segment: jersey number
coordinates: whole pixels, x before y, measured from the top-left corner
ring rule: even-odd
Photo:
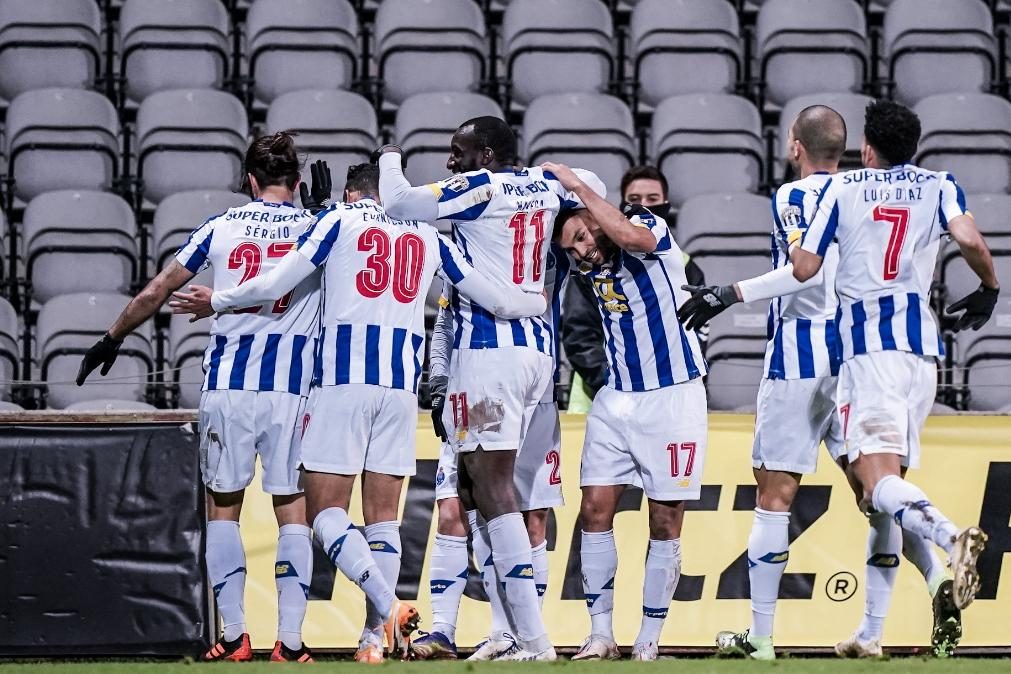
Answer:
[[[898,277],[901,252],[908,229],[910,211],[909,207],[890,207],[877,205],[874,209],[872,214],[875,222],[886,222],[892,227],[885,255],[883,275],[884,280],[893,280]]]
[[[239,285],[257,276],[261,267],[262,255],[262,250],[257,244],[250,242],[243,242],[236,246],[228,256],[228,270],[244,269]],[[296,246],[293,242],[274,242],[267,247],[267,258],[282,258]],[[289,306],[293,291],[290,291],[273,303],[272,313],[277,314],[283,313]],[[262,307],[257,306],[234,310],[234,313],[258,313]]]
[[[684,443],[671,443],[667,446],[667,450],[670,454],[671,476],[676,477],[682,476],[681,468],[682,470],[681,460],[679,452],[685,454],[683,470],[683,477],[690,477],[693,472],[696,450],[696,442],[686,442]]]
[[[547,453],[545,463],[553,467],[549,476],[549,485],[556,485],[561,484],[560,466],[561,460],[559,452],[553,449]]]
[[[392,244],[389,236],[383,229],[371,228],[361,234],[358,241],[358,251],[363,252],[371,252],[363,269],[356,274],[356,286],[360,294],[367,298],[377,298],[392,286],[392,293],[397,301],[406,304],[414,300],[419,293],[425,258],[425,244],[422,238],[412,233],[401,235]],[[392,253],[392,264],[390,258]]]
[[[544,210],[539,210],[532,214],[525,212],[518,212],[514,214],[509,223],[509,228],[513,230],[513,283],[518,284],[523,283],[525,276],[525,254],[527,239],[527,225],[533,227],[534,233],[532,252],[533,262],[531,280],[537,282],[541,280],[543,261],[543,248],[545,237]]]

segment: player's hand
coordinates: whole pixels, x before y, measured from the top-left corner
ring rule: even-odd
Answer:
[[[446,400],[446,393],[448,386],[448,377],[444,376],[437,376],[429,379],[432,411],[431,409],[431,416],[435,433],[443,442],[448,441],[448,434],[443,424],[442,417]]]
[[[302,206],[315,215],[329,207],[331,202],[332,188],[332,180],[330,171],[326,161],[317,160],[310,166],[311,182],[311,189],[303,180],[299,185],[299,190]]]
[[[381,146],[370,154],[370,163],[377,164],[381,155],[388,153],[396,153],[403,156],[403,152],[402,148],[394,144],[389,144]]]
[[[721,313],[734,304],[740,302],[737,292],[733,285],[717,286],[683,285],[682,289],[692,293],[692,297],[683,304],[677,311],[677,318],[687,329],[693,331],[697,330],[706,324],[713,318]]]
[[[566,165],[552,162],[544,162],[541,166],[544,170],[549,171],[555,175],[555,176],[566,190],[573,191],[583,183],[573,170]]]
[[[956,332],[966,329],[979,330],[990,318],[995,308],[999,294],[999,288],[995,289],[985,287],[981,284],[978,289],[946,308],[945,316],[953,317],[960,312],[964,312],[957,318],[953,328]]]
[[[123,342],[106,334],[85,353],[76,379],[77,386],[82,386],[89,375],[101,365],[100,375],[106,376],[117,358],[119,350]]]
[[[192,314],[191,322],[214,315],[214,311],[211,305],[212,288],[199,285],[188,285],[189,294],[179,291],[173,293],[173,300],[168,303],[173,314]]]

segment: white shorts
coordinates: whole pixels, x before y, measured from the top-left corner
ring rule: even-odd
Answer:
[[[519,508],[522,512],[564,505],[561,480],[560,427],[558,411],[554,401],[539,404],[534,412],[514,467],[514,484],[518,494]],[[447,442],[442,444],[435,486],[435,500],[458,497],[458,456]]]
[[[699,498],[707,445],[707,397],[701,378],[687,382],[646,392],[622,392],[606,386],[600,390],[594,399],[586,422],[586,435],[583,449],[580,474],[581,486],[603,486],[636,484],[638,476],[647,498],[660,501],[695,500]]]
[[[299,493],[298,452],[297,432],[306,402],[306,397],[284,392],[263,392],[236,390],[216,390],[202,392],[198,414],[200,437],[200,467],[204,485],[216,494],[241,491],[251,484],[255,470],[256,456],[260,455],[263,491],[273,495],[290,495]]]
[[[756,424],[753,448],[753,467],[802,474],[813,474],[816,470],[819,448],[823,440],[834,462],[846,454],[842,431],[836,412],[837,377],[829,377],[810,379],[780,380],[763,379],[758,392]]]
[[[492,349],[454,349],[443,421],[454,450],[458,452],[475,451],[479,446],[485,451],[518,450],[535,409],[543,398],[548,387],[553,386],[553,359],[529,347],[505,347]]]
[[[416,472],[415,436],[418,414],[416,395],[409,391],[368,384],[344,384],[315,388],[310,392],[301,444],[301,466],[307,470],[343,475],[357,475],[364,471],[397,476],[412,476]]]
[[[856,461],[860,454],[892,453],[902,456],[902,465],[916,469],[920,462],[920,432],[934,402],[937,382],[936,362],[933,358],[897,351],[883,351],[859,355],[843,363],[839,375],[837,402],[849,460]]]

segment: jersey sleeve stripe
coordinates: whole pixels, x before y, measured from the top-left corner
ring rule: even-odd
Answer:
[[[195,274],[199,272],[201,268],[206,261],[209,253],[214,231],[213,229],[209,229],[205,237],[195,245],[195,249],[193,251],[185,261],[179,260],[189,271]],[[186,250],[191,244],[199,229],[191,233],[186,244],[180,248],[177,253],[177,257],[184,255]]]
[[[446,276],[453,284],[458,283],[463,280],[465,276],[456,261],[450,249],[440,237],[439,244],[439,250],[442,266]]]
[[[817,254],[821,257],[825,256],[830,245],[835,237],[838,224],[839,212],[838,204],[834,204],[831,211],[817,248]]]

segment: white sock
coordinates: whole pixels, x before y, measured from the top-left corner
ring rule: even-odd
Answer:
[[[543,543],[531,549],[534,578],[538,596],[539,606],[543,609],[544,598],[548,587],[549,568],[547,552],[547,542],[542,540]]]
[[[856,634],[863,641],[881,640],[883,623],[888,611],[894,586],[898,571],[899,558],[902,542],[901,528],[895,525],[889,513],[877,512],[869,515],[869,531],[867,543],[865,602],[864,616]]]
[[[872,500],[874,510],[891,514],[902,527],[931,541],[949,553],[952,551],[954,538],[958,531],[957,527],[938,509],[932,505],[923,491],[915,485],[896,475],[889,475],[880,480],[873,491]]]
[[[643,616],[639,633],[635,643],[659,643],[661,632],[680,576],[681,566],[680,543],[679,539],[667,540],[658,540],[650,539],[648,553],[645,566],[645,574],[643,592]]]
[[[748,559],[752,617],[750,635],[756,637],[771,637],[773,633],[775,611],[781,581],[789,556],[789,512],[775,512],[756,508],[748,545]]]
[[[522,515],[517,512],[503,514],[488,522],[487,527],[493,553],[493,561],[500,580],[504,586],[506,602],[520,645],[527,650],[535,653],[547,650],[551,645],[541,615],[533,573],[531,548]]]
[[[943,564],[936,554],[932,545],[920,536],[904,529],[900,529],[902,533],[902,555],[919,570],[927,584],[928,593],[931,597],[935,595],[940,584],[948,577]]]
[[[351,522],[346,511],[336,506],[321,511],[313,523],[313,530],[332,563],[347,577],[358,585],[372,602],[385,621],[391,614],[396,597],[393,590],[385,580],[372,555],[367,541]]]
[[[614,603],[614,582],[618,564],[618,558],[612,529],[605,532],[581,532],[581,564],[584,594],[591,620],[591,633],[614,641],[612,618]]]
[[[401,563],[401,550],[400,527],[398,521],[386,521],[365,526],[365,536],[374,559],[389,587],[395,590],[399,579]],[[384,619],[371,601],[366,600],[366,629],[375,631],[383,627]]]
[[[467,584],[469,557],[467,547],[467,538],[445,535],[437,533],[431,556],[430,579],[432,610],[432,631],[442,633],[451,642],[455,642],[455,632],[460,603]]]
[[[208,573],[223,626],[223,640],[232,642],[246,632],[243,601],[246,576],[246,561],[239,530],[239,522],[224,520],[212,520],[207,523],[206,552],[206,561]]]
[[[472,538],[472,543],[474,554],[481,571],[482,584],[489,600],[491,615],[490,639],[501,640],[514,629],[509,614],[503,586],[498,579],[498,575],[494,562],[487,524],[477,510],[467,512]]]
[[[301,630],[305,615],[312,574],[312,564],[313,560],[311,531],[308,526],[297,524],[289,524],[280,526],[275,569],[275,581],[278,593],[278,604],[279,618],[277,639],[290,649],[296,651],[302,647]]]

